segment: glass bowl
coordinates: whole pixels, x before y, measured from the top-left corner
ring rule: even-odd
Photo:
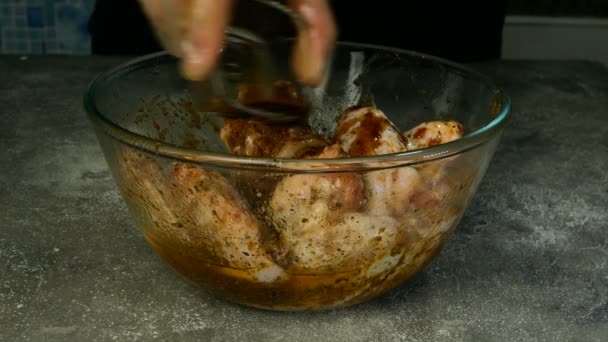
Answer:
[[[237,155],[230,153],[221,137],[228,122],[213,113],[203,113],[193,110],[190,85],[177,73],[177,60],[163,52],[138,58],[98,76],[89,86],[83,100],[113,177],[140,231],[156,252],[179,273],[219,297],[248,306],[274,310],[318,310],[348,306],[365,301],[389,291],[419,272],[440,250],[458,224],[488,166],[510,114],[510,99],[488,79],[463,65],[413,52],[383,47],[342,42],[337,45],[327,81],[308,95],[312,109],[307,119],[318,141],[331,141],[336,133],[341,113],[350,106],[350,110],[372,105],[382,111],[400,132],[425,122],[454,120],[463,125],[463,138],[427,147],[375,155],[324,153],[302,159],[281,154]],[[294,130],[284,127],[260,136],[245,126],[235,127],[236,134],[272,149]],[[380,136],[369,135],[369,144],[377,144]],[[304,137],[292,141],[310,144],[312,140]]]

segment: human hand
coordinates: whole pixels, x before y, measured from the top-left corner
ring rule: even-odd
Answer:
[[[181,59],[181,71],[185,78],[192,80],[201,80],[207,77],[218,61],[224,42],[224,33],[231,19],[233,0],[139,0],[146,14],[154,26],[158,38],[166,50]],[[336,38],[336,29],[332,13],[326,0],[288,0],[288,6],[300,15],[307,25],[307,30],[302,31],[296,39],[292,59],[295,75],[300,82],[310,85],[316,85],[321,81],[326,61]]]

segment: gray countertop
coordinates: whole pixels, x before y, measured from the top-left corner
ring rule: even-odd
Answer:
[[[0,57],[0,330],[0,341],[26,340],[41,341],[523,341],[608,341],[608,69],[592,62],[502,62],[476,66],[499,81],[513,98],[514,115],[479,190],[450,242],[426,269],[403,286],[376,300],[345,309],[316,313],[278,313],[245,308],[216,299],[182,279],[160,260],[135,228],[116,189],[80,102],[84,87],[94,75],[118,63],[121,59],[82,57]]]

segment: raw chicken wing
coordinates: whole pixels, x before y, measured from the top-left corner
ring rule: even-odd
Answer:
[[[150,222],[142,226],[150,227],[146,234],[163,236],[158,241],[172,241],[176,248],[185,248],[194,249],[211,264],[249,271],[253,280],[263,282],[274,281],[284,276],[282,269],[274,263],[264,249],[261,234],[262,226],[236,192],[218,172],[183,163],[174,163],[169,182],[154,159],[135,153],[126,151],[119,160],[121,166],[120,170],[125,173],[124,191],[131,200],[146,202],[137,206],[148,210],[144,219]]]
[[[292,158],[303,158],[317,154],[329,145],[329,140],[313,132],[310,127],[303,125],[271,125],[260,121],[237,119],[235,120],[225,120],[224,125],[220,133],[221,139],[223,140],[231,154],[259,157]]]
[[[380,110],[370,107],[351,107],[342,114],[339,120],[335,138],[350,157],[370,156],[402,152],[407,151],[405,143],[398,130]],[[413,167],[400,167],[395,169],[371,171],[365,175],[367,205],[369,212],[389,214],[402,214],[407,206],[410,197],[414,192],[420,181],[418,173]]]

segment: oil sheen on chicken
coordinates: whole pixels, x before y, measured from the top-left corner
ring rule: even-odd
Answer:
[[[422,268],[445,242],[459,219],[471,186],[468,178],[457,173],[463,168],[463,160],[453,157],[419,165],[358,172],[295,172],[270,174],[259,170],[220,170],[189,163],[158,160],[126,148],[118,157],[120,170],[125,181],[121,188],[143,225],[145,235],[163,258],[188,277],[233,300],[256,307],[284,310],[326,309],[354,304],[390,290]],[[225,120],[220,135],[230,154],[253,157],[305,159],[334,159],[395,154],[450,142],[463,136],[462,126],[456,122],[428,122],[406,131],[400,131],[380,109],[369,107],[350,107],[340,115],[335,135],[327,138],[315,132],[307,125],[274,125],[253,120]]]
[[[148,209],[143,213],[136,213],[135,217],[141,217],[146,236],[153,244],[183,252],[187,250],[199,257],[202,262],[237,269],[246,270],[253,280],[263,282],[276,280],[284,276],[284,273],[269,256],[263,248],[260,223],[250,211],[246,202],[241,199],[238,194],[222,175],[215,171],[183,163],[173,163],[169,176],[165,175],[155,160],[141,153],[125,149],[122,154],[119,170],[124,173],[125,182],[122,188],[127,199],[136,203],[135,207]]]

